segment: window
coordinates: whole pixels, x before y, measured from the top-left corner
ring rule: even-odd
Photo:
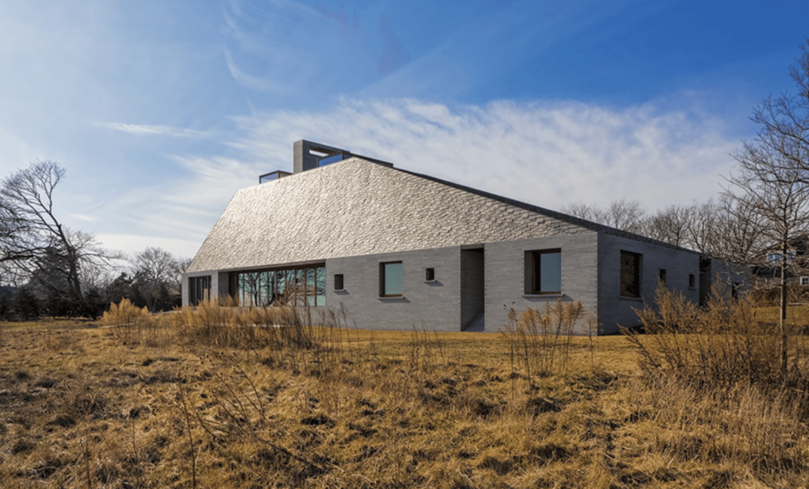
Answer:
[[[640,298],[641,294],[640,292],[641,262],[642,255],[626,251],[620,251],[620,295],[625,297]]]
[[[334,277],[334,290],[340,291],[344,290],[344,278],[343,274],[335,274]]]
[[[210,301],[210,276],[202,276],[200,277],[189,277],[189,304],[195,306],[202,302]]]
[[[402,297],[402,292],[403,270],[402,262],[391,262],[387,263],[380,263],[380,297]]]
[[[659,272],[659,280],[662,284],[666,284],[666,269],[660,269]]]
[[[805,277],[800,277],[800,285],[805,286],[809,286],[809,276],[803,276]]]
[[[561,249],[548,250],[530,251],[531,265],[531,288],[530,292],[533,294],[561,294]]]
[[[318,160],[318,166],[324,166],[333,163],[341,161],[347,158],[345,154],[341,152],[330,156],[324,156]]]
[[[433,268],[426,268],[425,273],[425,281],[430,282],[434,282],[435,280],[435,269]]]
[[[696,285],[695,276],[694,274],[689,274],[689,288],[695,288]]]
[[[781,262],[782,257],[782,253],[778,252],[772,252],[767,254],[767,258],[768,262],[772,264],[777,264]],[[787,261],[790,262],[794,260],[795,256],[795,252],[790,250],[787,253]]]
[[[240,306],[247,307],[258,307],[288,305],[299,306],[325,306],[326,286],[326,274],[325,267],[321,265],[286,269],[277,269],[260,271],[238,272],[232,275],[231,292]]]

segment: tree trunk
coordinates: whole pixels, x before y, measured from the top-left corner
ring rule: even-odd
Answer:
[[[786,273],[788,254],[788,244],[785,239],[782,246],[781,265],[781,285],[780,308],[779,326],[780,340],[780,366],[782,377],[786,376],[788,363],[787,346],[787,333],[786,328],[787,306],[787,280]]]

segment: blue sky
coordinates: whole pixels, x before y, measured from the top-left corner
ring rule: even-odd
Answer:
[[[391,161],[400,166],[551,208],[579,201],[605,203],[618,198],[636,199],[651,209],[710,198],[733,167],[731,153],[757,130],[747,117],[762,97],[792,89],[786,72],[809,33],[809,1],[686,1],[376,2],[264,0],[160,1],[77,0],[72,2],[3,0],[0,13],[0,177],[41,158],[59,161],[69,173],[57,196],[59,216],[70,225],[96,234],[106,246],[132,253],[147,246],[160,246],[180,256],[193,256],[233,194],[266,171],[291,168],[292,141],[307,138]]]

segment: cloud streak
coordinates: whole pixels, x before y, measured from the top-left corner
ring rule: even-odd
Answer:
[[[165,136],[183,138],[203,138],[211,135],[207,132],[184,128],[178,128],[160,125],[148,125],[134,124],[115,122],[101,122],[96,125],[103,127],[127,133],[138,136]]]

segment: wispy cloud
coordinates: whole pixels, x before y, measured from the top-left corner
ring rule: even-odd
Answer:
[[[201,138],[209,136],[210,132],[183,128],[179,128],[160,125],[150,125],[134,124],[115,122],[100,122],[96,125],[103,127],[120,131],[139,136],[164,136],[184,138]]]
[[[738,138],[717,117],[684,107],[677,110],[665,110],[652,103],[624,108],[613,108],[576,102],[549,103],[500,101],[481,106],[450,106],[407,100],[366,101],[345,100],[338,106],[326,111],[278,112],[236,119],[245,135],[233,144],[254,161],[278,161],[277,167],[288,168],[292,163],[278,160],[278,155],[288,155],[291,141],[307,138],[390,161],[403,168],[425,173],[551,208],[579,200],[605,202],[619,198],[637,199],[650,208],[705,199],[717,193],[721,174],[727,174],[734,163],[729,154],[738,144]]]
[[[73,213],[70,216],[75,219],[84,222],[92,222],[97,221],[97,217],[80,214]]]
[[[239,68],[235,62],[232,55],[228,49],[225,49],[224,53],[226,62],[230,73],[234,80],[242,86],[256,90],[267,91],[267,90],[282,91],[286,89],[278,84],[270,82],[269,80],[247,74]]]

